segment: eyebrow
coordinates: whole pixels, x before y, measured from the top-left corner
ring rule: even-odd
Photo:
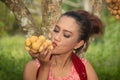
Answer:
[[[72,32],[68,30],[63,30],[66,32],[68,32],[72,34]],[[56,27],[60,28],[60,26],[56,24]]]

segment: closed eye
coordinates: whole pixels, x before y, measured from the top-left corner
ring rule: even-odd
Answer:
[[[54,29],[53,31],[57,33],[58,32],[60,32],[58,30]]]
[[[72,36],[72,32],[67,30],[64,30],[64,37],[69,38]]]
[[[70,36],[71,35],[65,34],[64,33],[64,37],[69,38]]]
[[[60,28],[56,25],[54,29],[52,30],[57,33],[58,33],[60,29],[58,29]]]

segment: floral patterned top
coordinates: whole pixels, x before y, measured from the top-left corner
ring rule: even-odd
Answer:
[[[53,74],[52,73],[52,67],[50,67],[49,78],[48,80],[80,80],[79,76],[74,66],[75,65],[73,65],[69,74],[68,75],[68,76],[60,78],[62,77],[60,77],[55,79]],[[39,69],[40,68],[40,64],[38,60],[36,58],[36,62]],[[81,60],[83,63],[84,64],[87,62],[86,59],[82,58],[84,59],[81,59]],[[37,74],[38,74],[38,73],[37,72]]]

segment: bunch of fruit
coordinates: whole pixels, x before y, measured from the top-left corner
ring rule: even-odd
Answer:
[[[44,38],[46,37],[42,35],[38,36],[32,36],[26,39],[25,42],[25,48],[29,53],[30,50],[34,53],[42,52],[45,47],[47,46],[49,50],[53,50],[53,48],[52,41],[48,39]]]
[[[106,0],[106,2],[108,6],[107,6],[109,11],[110,11],[111,14],[115,16],[116,19],[120,19],[120,0]]]

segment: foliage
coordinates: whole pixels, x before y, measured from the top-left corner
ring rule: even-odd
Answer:
[[[119,51],[120,53],[120,42],[119,44],[120,36],[120,25],[119,27],[120,23],[119,20],[117,20],[110,14],[106,8],[106,5],[104,4],[102,16],[102,21],[104,22],[105,28],[105,32],[104,37],[97,39],[93,42],[91,44],[88,49],[88,50],[85,55],[85,56],[91,63],[95,69],[99,77],[99,80],[119,80],[120,72],[120,63],[119,65],[120,59]],[[19,36],[17,32],[15,36],[14,35],[10,36],[9,34],[7,37],[7,33],[9,32],[13,32],[17,29],[16,28],[20,30],[18,27],[17,23],[14,21],[14,17],[13,16],[8,9],[7,11],[6,8],[3,4],[0,3],[0,7],[2,7],[0,11],[0,36],[3,35],[0,38],[0,80],[22,80],[22,76],[23,70],[25,63],[31,59],[29,55],[27,53],[24,48],[24,44],[25,36],[21,35],[20,34]],[[66,5],[65,3],[62,5],[64,10],[65,10],[78,9],[73,7],[74,6]],[[38,18],[35,14],[35,18],[37,22],[39,22],[38,26],[39,25],[41,24],[41,21],[39,21],[39,16]],[[83,0],[67,0],[72,2],[76,1],[77,3]],[[14,26],[14,23],[16,23],[16,26]],[[80,9],[83,7],[79,7]],[[9,12],[11,14],[8,14]],[[8,18],[7,16],[8,15]]]
[[[71,10],[80,9],[84,7],[80,5],[84,4],[83,3],[83,1],[79,0],[64,0],[62,6],[63,10],[66,10],[64,11],[69,10]]]
[[[119,77],[117,76],[120,76],[120,68],[119,70],[120,64],[119,65],[120,60],[119,58],[120,58],[119,52],[120,52],[119,48],[120,50],[120,42],[119,44],[120,36],[120,30],[119,32],[120,27],[119,24],[120,26],[119,20],[116,20],[115,17],[111,16],[111,13],[110,15],[108,11],[106,14],[105,12],[102,16],[102,19],[104,23],[105,27],[105,33],[103,38],[99,40],[95,40],[95,42],[91,44],[87,52],[86,56],[90,61],[93,65],[100,79],[101,80],[119,80]]]
[[[91,63],[95,69],[100,79],[101,80],[120,80],[118,79],[119,77],[117,76],[120,76],[120,68],[119,70],[120,65],[119,63],[120,61],[119,59],[120,55],[119,57],[120,42],[119,44],[120,35],[119,35],[120,33],[118,29],[120,29],[120,24],[118,20],[117,22],[114,18],[112,19],[115,24],[111,23],[110,25],[111,20],[109,18],[108,23],[110,24],[104,24],[106,25],[105,29],[105,33],[104,38],[98,39],[97,39],[92,43],[91,44],[85,56]],[[24,49],[24,43],[25,37],[22,35],[16,35],[14,36],[5,36],[0,39],[0,65],[1,63],[0,70],[0,74],[1,80],[21,80],[22,78],[23,69],[25,64],[29,59],[30,61],[30,57]],[[8,75],[5,74],[7,73]],[[113,27],[114,26],[116,27]]]
[[[27,54],[27,53],[24,48],[24,36],[18,35],[14,36],[5,36],[0,39],[0,80],[22,80],[22,75],[24,66],[27,61],[30,60],[30,56],[28,55]]]
[[[0,15],[0,36],[5,35],[9,33],[9,34],[12,33],[18,32],[19,27],[18,26],[17,21],[16,21],[14,16],[12,12],[10,12],[10,10],[4,5],[6,4],[3,4],[0,0],[0,8],[1,6]]]
[[[18,24],[18,20],[17,22],[18,18],[16,21],[17,15],[16,17],[14,16],[15,12],[13,15],[12,11],[10,11],[6,5],[0,1],[0,8],[1,6],[0,14],[1,12],[0,17],[0,36],[3,36],[7,34],[14,34],[19,32],[20,33],[24,31],[22,29],[24,28],[22,27],[19,25]],[[35,3],[38,3],[37,6],[35,6],[37,4],[32,5],[32,2],[34,1],[27,0],[30,1],[29,4],[27,2],[26,5],[28,8],[31,6],[33,7],[34,6],[34,8],[29,10],[31,10],[31,15],[34,17],[35,21],[33,19],[33,23],[34,21],[37,25],[38,26],[40,27],[41,25],[41,15],[40,11],[41,13],[40,8],[42,8],[38,6],[39,3],[37,2]],[[36,26],[35,24],[34,27]],[[20,16],[19,18],[21,18]],[[37,30],[39,29],[35,29]],[[35,31],[37,32],[39,31]]]

